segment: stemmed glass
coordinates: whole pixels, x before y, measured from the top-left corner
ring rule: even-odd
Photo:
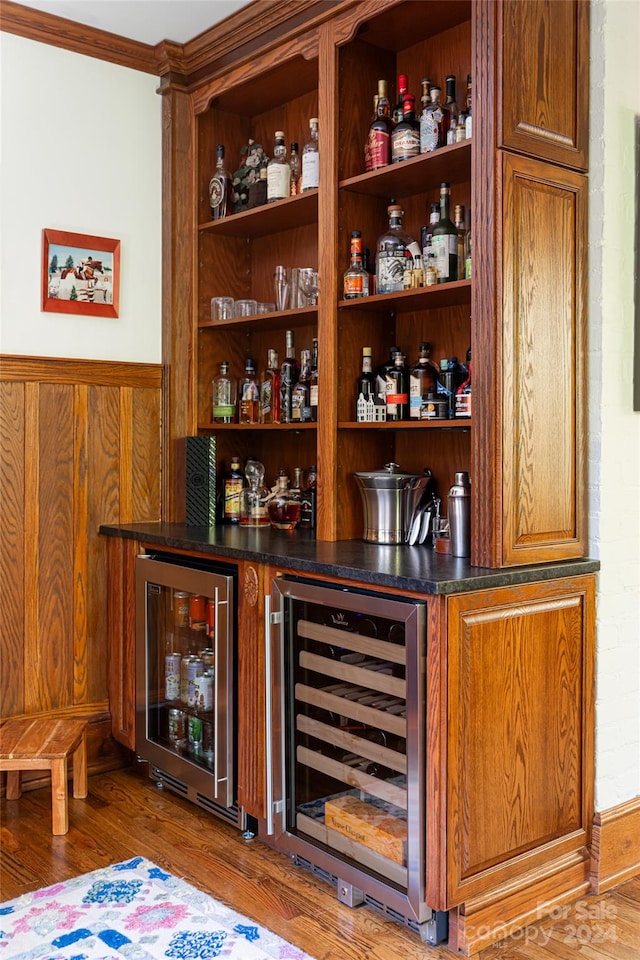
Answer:
[[[304,298],[304,302],[306,306],[313,306],[317,305],[318,289],[318,271],[311,268],[299,268],[298,277],[299,288]]]

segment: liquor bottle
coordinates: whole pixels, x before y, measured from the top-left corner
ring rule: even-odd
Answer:
[[[267,167],[261,167],[259,174],[259,179],[252,183],[249,187],[247,209],[253,209],[267,203]]]
[[[451,219],[449,210],[450,200],[450,183],[442,182],[440,188],[440,217],[433,230],[432,245],[437,263],[438,275],[438,282],[443,283],[457,280],[458,232]]]
[[[465,263],[465,279],[472,279],[472,240],[471,229],[467,233],[467,245]]]
[[[230,468],[222,476],[219,505],[220,511],[220,519],[222,523],[234,524],[239,523],[244,482],[245,478],[240,466],[240,457],[233,455],[230,461]]]
[[[209,183],[209,196],[212,219],[217,220],[229,216],[232,212],[233,199],[232,178],[224,166],[225,146],[219,144],[216,148],[216,167],[213,175]]]
[[[465,379],[458,387],[455,396],[455,418],[466,418],[471,417],[472,411],[472,371],[471,348],[470,346],[466,354],[467,366],[467,375]]]
[[[220,365],[220,373],[212,380],[212,415],[214,423],[235,423],[236,411],[236,398],[237,394],[235,378],[229,377],[229,361],[222,361]]]
[[[343,278],[343,296],[345,300],[369,296],[369,275],[363,265],[363,256],[362,239],[360,231],[352,231],[351,238],[350,264]]]
[[[440,208],[438,202],[431,202],[429,209],[429,223],[421,228],[421,245],[423,264],[426,268],[428,262],[432,256],[432,244],[433,230],[439,219],[440,213]]]
[[[409,419],[421,419],[421,409],[429,393],[436,393],[438,378],[435,368],[430,361],[430,350],[428,342],[421,342],[418,359],[411,369],[409,376]]]
[[[239,456],[231,456],[230,469],[223,475],[222,492],[221,518],[223,523],[236,524],[240,522],[241,503],[244,486],[244,475],[241,470]]]
[[[273,349],[268,349],[267,367],[262,372],[260,382],[260,423],[267,424],[279,422],[280,391],[280,376],[277,351]]]
[[[466,138],[466,115],[462,110],[459,114],[454,136],[454,143],[463,142]]]
[[[272,526],[276,529],[289,531],[295,528],[300,518],[301,508],[300,490],[290,489],[288,476],[285,470],[281,469],[278,474],[274,494],[268,501],[268,515]]]
[[[458,361],[457,357],[443,358],[440,362],[440,373],[438,385],[438,394],[446,399],[447,403],[447,418],[452,420],[455,416],[456,396],[458,388],[466,376],[466,370]]]
[[[403,109],[403,118],[396,126],[391,135],[391,163],[397,163],[420,154],[420,125],[415,118],[415,97],[407,93],[404,98]]]
[[[391,119],[386,80],[378,80],[378,93],[375,99],[374,115],[369,128],[365,151],[365,171],[372,171],[388,165],[391,159],[391,135],[393,128],[393,123]]]
[[[445,104],[449,112],[449,129],[447,133],[447,144],[455,142],[455,134],[458,121],[459,110],[456,100],[456,75],[448,75],[445,81]]]
[[[319,382],[318,377],[318,338],[313,338],[312,344],[311,363],[310,386],[310,410],[312,422],[317,422],[318,416],[318,386]]]
[[[298,194],[299,190],[299,185],[301,174],[301,163],[299,153],[298,143],[293,141],[290,145],[290,154],[289,163],[291,171],[290,190],[290,195],[293,196]]]
[[[245,375],[239,380],[239,411],[238,422],[245,424],[255,424],[259,422],[260,399],[260,392],[258,382],[256,378],[256,362],[251,358],[247,358],[245,362]]]
[[[386,374],[386,417],[388,421],[402,421],[408,418],[409,385],[408,380],[408,373],[405,363],[405,354],[398,350],[393,354],[393,367]]]
[[[420,253],[419,246],[413,238],[403,230],[402,223],[404,212],[400,206],[392,203],[388,207],[389,225],[388,230],[380,236],[377,242],[376,259],[376,289],[378,294],[398,292],[404,290],[404,270],[407,265],[411,267],[414,255]]]
[[[319,128],[319,122],[317,118],[309,119],[310,135],[303,148],[302,161],[302,192],[303,192],[319,187],[319,148],[318,144]]]
[[[375,388],[377,397],[384,403],[386,402],[386,380],[387,372],[393,368],[394,364],[394,358],[395,354],[399,349],[396,345],[389,348],[389,360],[382,364],[378,367],[375,374],[376,384]]]
[[[267,203],[290,197],[291,168],[286,158],[286,151],[284,131],[275,131],[274,153],[267,167]]]
[[[301,494],[300,498],[301,504],[299,527],[310,529],[315,529],[316,523],[317,478],[317,469],[314,464],[306,470],[301,487]]]
[[[467,233],[465,225],[465,210],[463,205],[454,205],[454,223],[458,233],[457,244],[457,279],[461,280],[465,278],[465,273],[467,246]]]
[[[392,114],[392,120],[394,125],[402,121],[404,112],[403,109],[404,99],[408,91],[408,83],[406,75],[400,74],[398,78],[398,100]]]
[[[291,422],[311,422],[310,394],[310,387],[311,371],[310,367],[311,359],[311,351],[302,349],[301,354],[300,370],[298,378],[292,390],[291,399]]]
[[[375,402],[376,394],[376,378],[373,373],[372,362],[372,348],[367,346],[362,348],[362,370],[356,382],[356,422],[366,422],[370,419],[367,415],[367,410],[370,404]]]
[[[424,109],[421,116],[419,125],[420,133],[420,153],[427,153],[446,145],[450,120],[449,111],[440,101],[441,90],[437,85],[430,88],[430,101]]]
[[[292,398],[293,390],[299,378],[300,368],[295,356],[294,334],[292,330],[286,330],[286,355],[280,369],[280,423],[292,423]]]
[[[467,77],[466,117],[465,124],[465,139],[471,139],[472,135],[472,77],[470,73]]]

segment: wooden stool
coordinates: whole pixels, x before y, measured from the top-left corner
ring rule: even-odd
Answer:
[[[70,755],[73,759],[73,798],[85,798],[88,792],[87,777],[86,733],[88,724],[86,720],[40,718],[34,719],[8,719],[0,729],[0,770],[7,770],[6,796],[9,801],[21,797],[21,771],[47,769],[51,771],[52,800],[52,834],[63,835],[68,832],[68,801],[67,760]]]

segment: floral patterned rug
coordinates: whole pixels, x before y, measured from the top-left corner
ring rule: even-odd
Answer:
[[[219,957],[228,960],[312,960],[309,956],[272,933],[143,858],[136,858],[24,895],[0,905],[0,960],[159,960],[166,957],[181,960],[212,960]]]

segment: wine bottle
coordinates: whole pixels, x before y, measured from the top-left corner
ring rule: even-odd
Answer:
[[[440,189],[440,219],[433,229],[432,246],[435,256],[438,273],[438,283],[450,282],[457,279],[458,261],[458,232],[450,217],[450,183],[442,182]]]
[[[286,355],[280,369],[280,423],[292,423],[292,400],[293,390],[299,378],[300,368],[295,356],[294,334],[292,330],[286,330]]]
[[[217,161],[215,171],[209,183],[209,197],[212,219],[217,220],[229,216],[232,212],[233,197],[232,178],[224,165],[225,149],[224,145],[217,145],[216,150]]]

